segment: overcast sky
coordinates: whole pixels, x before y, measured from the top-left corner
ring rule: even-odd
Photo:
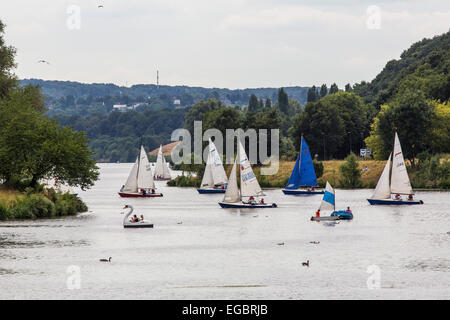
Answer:
[[[40,78],[50,80],[67,80],[85,82],[102,82],[129,85],[141,83],[156,83],[156,69],[160,71],[160,84],[235,88],[305,86],[336,83],[341,87],[348,83],[370,80],[380,71],[388,60],[398,58],[413,42],[447,32],[450,26],[450,0],[401,1],[271,0],[46,0],[1,0],[0,5],[0,18],[6,25],[6,41],[17,48],[17,73],[20,78]],[[47,60],[50,64],[37,63],[40,59]],[[77,7],[81,11],[78,20]]]

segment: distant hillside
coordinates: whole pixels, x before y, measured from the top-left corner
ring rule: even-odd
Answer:
[[[354,91],[360,96],[364,98],[367,103],[371,103],[377,107],[391,100],[395,95],[402,84],[407,84],[407,81],[415,82],[415,85],[419,85],[421,90],[425,92],[430,99],[438,99],[442,101],[447,101],[450,96],[450,31],[439,36],[436,36],[431,39],[424,39],[414,44],[408,49],[403,52],[399,60],[393,60],[389,61],[381,72],[370,83],[364,82],[354,85]]]
[[[118,86],[114,84],[95,83],[90,84],[68,81],[53,81],[37,79],[24,79],[20,81],[20,85],[23,86],[28,84],[39,85],[42,89],[43,94],[47,96],[47,104],[55,104],[62,101],[59,99],[67,99],[68,96],[72,96],[76,104],[86,104],[86,100],[93,102],[102,102],[109,99],[106,97],[116,97],[116,100],[120,100],[120,97],[127,97],[119,102],[127,100],[131,102],[146,102],[153,99],[159,99],[166,103],[165,107],[172,105],[175,100],[179,100],[179,106],[188,106],[202,99],[217,98],[221,100],[226,105],[247,105],[251,94],[255,94],[259,98],[265,99],[268,98],[276,102],[278,88],[268,88],[238,89],[234,90],[222,88],[205,88],[201,87],[154,85],[155,84],[141,84],[128,87]],[[285,87],[285,92],[292,98],[298,101],[303,105],[306,103],[307,92],[309,87]]]

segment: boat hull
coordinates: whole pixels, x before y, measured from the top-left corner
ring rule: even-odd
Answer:
[[[339,220],[341,219],[337,216],[323,216],[319,217],[313,216],[311,217],[311,221],[334,221]]]
[[[155,226],[151,223],[142,223],[136,222],[138,223],[134,223],[124,224],[124,228],[152,228]]]
[[[171,180],[171,178],[154,178],[154,181],[166,181]]]
[[[148,194],[142,195],[144,194],[130,193],[126,193],[120,192],[118,193],[120,197],[129,198],[144,198],[159,197],[163,197],[163,194],[161,193]]]
[[[370,204],[373,205],[418,205],[423,204],[423,201],[421,200],[417,201],[405,200],[398,200],[384,199],[380,200],[376,199],[367,199]]]
[[[305,190],[298,189],[292,190],[287,189],[283,189],[282,192],[287,195],[302,195],[319,194],[324,194],[324,191],[322,190],[309,191]]]
[[[199,189],[201,188],[197,189],[198,193],[203,194],[210,194],[225,193],[226,191],[226,189]]]
[[[241,202],[237,203],[229,203],[219,202],[219,205],[223,208],[243,208],[248,209],[267,208],[275,208],[277,207],[276,203],[262,204],[257,204],[253,205],[249,204],[245,204]]]

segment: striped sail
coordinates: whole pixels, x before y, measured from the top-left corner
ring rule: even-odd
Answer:
[[[333,188],[331,186],[327,180],[326,186],[321,204],[319,208],[321,210],[335,210],[335,192]]]

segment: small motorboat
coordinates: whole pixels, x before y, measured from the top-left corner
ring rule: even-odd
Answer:
[[[125,204],[124,209],[129,209],[124,218],[123,223],[124,228],[153,228],[153,223],[151,223],[145,220],[141,220],[137,222],[132,222],[129,220],[129,216],[133,213],[134,209],[132,205],[126,205]]]

